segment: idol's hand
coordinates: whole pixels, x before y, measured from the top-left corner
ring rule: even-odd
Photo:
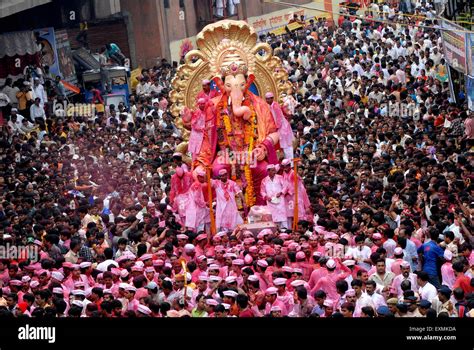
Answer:
[[[254,150],[253,153],[257,160],[257,161],[261,161],[265,159],[266,155],[266,149],[264,146],[260,145],[261,146],[257,146]]]

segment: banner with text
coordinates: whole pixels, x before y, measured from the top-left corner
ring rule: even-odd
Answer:
[[[465,30],[464,28],[447,20],[442,20],[442,26],[441,36],[442,36],[444,52],[447,63],[456,70],[465,74],[467,74],[468,70],[467,62],[466,45],[467,40],[466,33],[457,31],[458,30]]]

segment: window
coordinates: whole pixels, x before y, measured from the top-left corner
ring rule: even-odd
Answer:
[[[240,4],[240,0],[213,0],[212,3],[212,9],[213,17],[216,19],[222,19],[230,17],[235,16],[238,14],[238,5]]]

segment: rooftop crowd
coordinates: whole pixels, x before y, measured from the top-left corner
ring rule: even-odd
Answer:
[[[270,44],[286,69],[293,86],[291,96],[295,102],[288,119],[295,138],[294,153],[300,160],[297,173],[308,197],[294,231],[290,225],[280,225],[278,230],[264,229],[254,235],[237,224],[212,236],[207,225],[186,226],[175,199],[200,180],[191,177],[189,159],[178,146],[185,140],[171,112],[169,95],[174,69],[164,59],[160,65],[144,71],[129,106],[111,106],[90,116],[69,116],[53,107],[53,101],[65,98],[60,83],[50,83],[42,73],[16,82],[8,81],[1,91],[8,98],[1,135],[0,196],[0,244],[23,247],[37,253],[36,262],[25,254],[15,259],[0,259],[0,315],[4,317],[456,317],[474,317],[474,260],[472,231],[474,215],[474,113],[469,111],[464,96],[451,97],[440,33],[430,5],[420,0],[402,12],[392,5],[370,5],[363,19],[347,14],[336,23],[315,19],[299,30],[279,36],[268,34],[259,37]],[[271,172],[284,175],[289,161],[284,161]],[[178,179],[189,178],[189,187],[177,189]]]

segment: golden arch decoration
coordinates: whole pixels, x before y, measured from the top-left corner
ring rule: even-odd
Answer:
[[[245,59],[249,74],[254,74],[255,78],[254,83],[260,96],[262,96],[267,92],[272,92],[281,102],[282,94],[287,92],[291,85],[288,81],[288,75],[279,58],[274,56],[271,46],[266,43],[257,43],[257,35],[254,29],[244,21],[223,20],[206,26],[197,36],[196,41],[198,49],[188,52],[185,58],[185,63],[179,67],[171,85],[170,100],[172,104],[170,110],[174,117],[179,117],[184,106],[194,110],[196,106],[196,97],[202,88],[202,80],[206,79],[210,80],[219,75],[219,69],[223,59],[224,52],[229,52],[229,46],[241,57]],[[181,118],[178,118],[176,124],[183,129]],[[183,137],[187,138],[187,131]]]

